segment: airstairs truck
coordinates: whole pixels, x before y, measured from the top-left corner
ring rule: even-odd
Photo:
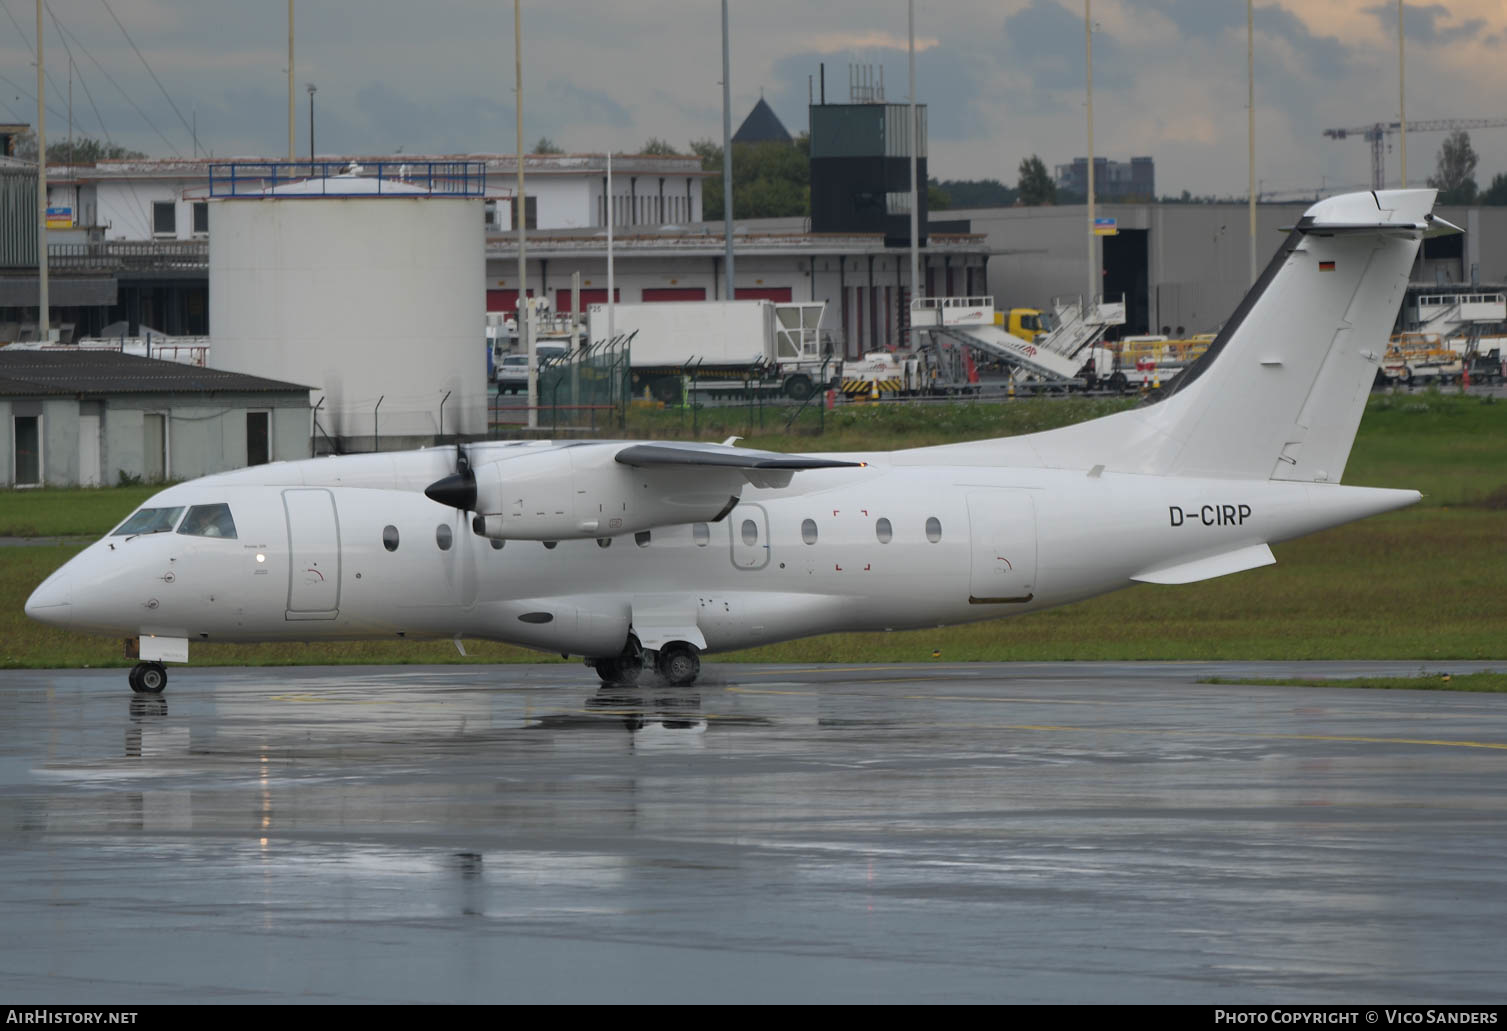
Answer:
[[[911,302],[912,330],[947,337],[1012,366],[1017,372],[1034,378],[1031,385],[1060,389],[1097,389],[1101,387],[1124,389],[1130,385],[1129,375],[1117,368],[1114,353],[1100,345],[1108,328],[1125,323],[1125,304],[1097,299],[1085,307],[1079,299],[1056,299],[1054,328],[1027,341],[996,322],[993,296],[954,298],[927,298]]]

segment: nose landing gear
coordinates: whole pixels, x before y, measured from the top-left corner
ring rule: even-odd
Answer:
[[[613,685],[631,685],[636,683],[645,666],[644,652],[636,636],[630,635],[622,651],[618,656],[588,659],[587,664],[593,666],[604,684]]]
[[[167,670],[161,662],[139,662],[128,674],[128,682],[133,692],[140,694],[160,694],[164,691],[167,681]]]

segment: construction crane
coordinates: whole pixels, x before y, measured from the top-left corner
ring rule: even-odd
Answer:
[[[1371,180],[1373,189],[1381,189],[1385,186],[1384,163],[1384,144],[1388,136],[1401,130],[1401,122],[1394,121],[1352,128],[1327,129],[1322,132],[1324,136],[1334,139],[1344,139],[1351,135],[1360,135],[1371,145]],[[1440,119],[1409,122],[1406,129],[1413,132],[1466,130],[1507,127],[1507,119],[1478,119]]]

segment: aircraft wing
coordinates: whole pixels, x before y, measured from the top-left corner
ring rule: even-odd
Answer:
[[[863,467],[864,463],[812,457],[725,446],[674,442],[630,445],[615,455],[615,462],[636,467],[661,466],[708,466],[760,470],[803,470],[825,468]]]

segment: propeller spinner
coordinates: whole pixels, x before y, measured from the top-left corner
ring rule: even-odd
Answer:
[[[461,446],[457,443],[457,472],[429,485],[424,492],[427,497],[436,502],[464,511],[471,511],[475,509],[477,498],[476,479],[467,454]]]

